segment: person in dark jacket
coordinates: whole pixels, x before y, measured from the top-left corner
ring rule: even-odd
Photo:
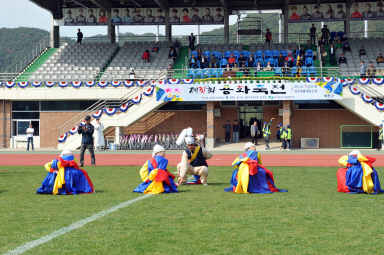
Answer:
[[[78,29],[77,38],[77,42],[78,44],[82,44],[83,34],[80,30],[81,29]]]
[[[85,124],[82,124],[79,126],[78,133],[82,135],[82,140],[80,152],[80,167],[83,167],[84,161],[84,154],[86,149],[88,149],[90,153],[91,157],[91,162],[92,166],[95,166],[95,157],[93,147],[93,139],[94,127],[91,123],[90,124],[91,120],[90,116],[86,116],[84,120],[85,120]]]
[[[225,132],[225,142],[227,143],[231,142],[230,141],[231,125],[229,120],[227,120],[226,124],[222,126],[224,128]]]

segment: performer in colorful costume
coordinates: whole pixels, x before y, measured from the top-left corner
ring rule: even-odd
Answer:
[[[273,173],[269,170],[263,167],[262,165],[260,153],[256,151],[256,145],[250,142],[247,142],[243,149],[247,152],[240,156],[235,159],[232,165],[235,169],[232,175],[231,182],[231,187],[225,189],[225,191],[231,191],[237,193],[261,193],[284,192],[288,192],[284,190],[277,189],[274,183]]]
[[[207,179],[208,175],[208,165],[206,160],[211,158],[212,154],[206,149],[199,146],[195,144],[194,138],[189,136],[185,138],[186,143],[188,148],[183,152],[182,156],[181,161],[177,166],[178,177],[178,184],[187,184],[188,179],[187,174],[194,175],[195,180],[188,184],[199,184],[208,185]]]
[[[340,158],[338,162],[346,168],[340,168],[337,172],[338,188],[338,192],[353,193],[362,193],[375,194],[383,192],[380,186],[380,182],[376,171],[372,165],[377,159],[365,156],[364,156],[357,150],[353,150],[349,155],[345,155]]]
[[[153,149],[152,158],[151,160],[146,161],[140,170],[140,175],[143,183],[138,186],[134,191],[139,193],[150,194],[169,193],[178,192],[177,187],[174,181],[175,176],[167,170],[168,165],[168,161],[165,157],[165,150],[163,146],[156,144]]]
[[[45,169],[49,172],[46,177],[43,181],[41,187],[35,192],[38,194],[67,195],[75,195],[85,193],[93,193],[94,189],[93,184],[89,177],[87,172],[79,167],[74,156],[71,151],[63,151],[59,157],[45,164]]]

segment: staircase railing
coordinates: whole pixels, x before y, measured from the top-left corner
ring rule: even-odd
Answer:
[[[31,63],[44,51],[49,47],[50,37],[49,35],[45,36],[41,40],[31,47],[29,51],[19,60],[3,72],[8,73],[18,74],[21,72]]]
[[[132,103],[128,101],[138,95],[138,92],[142,93],[141,92],[147,87],[151,85],[147,84],[146,86],[129,89],[129,92],[128,92],[118,99],[104,100],[105,99],[99,100],[83,111],[73,117],[58,127],[58,137],[74,127],[77,126],[84,120],[85,116],[90,115],[97,111],[101,109],[114,108],[118,108],[124,104],[129,103],[128,107],[132,107]],[[166,71],[162,71],[156,78],[150,81],[157,81],[162,80],[166,78]]]

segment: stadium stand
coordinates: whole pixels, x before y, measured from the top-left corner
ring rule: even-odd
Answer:
[[[64,43],[49,59],[29,77],[29,81],[62,81],[85,80],[95,80],[99,74],[108,63],[116,52],[118,48],[118,43],[88,43],[80,45],[78,44],[72,44]]]

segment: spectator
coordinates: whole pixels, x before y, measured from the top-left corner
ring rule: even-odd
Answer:
[[[348,40],[345,40],[343,44],[343,52],[349,51],[350,53],[351,50]]]
[[[379,53],[379,54],[376,60],[377,64],[382,63],[384,63],[384,58],[382,54],[383,53]]]
[[[226,69],[226,71],[231,71],[232,70],[230,64],[227,64]]]
[[[361,61],[360,73],[360,77],[363,78],[367,77],[366,76],[366,69],[367,69],[365,64],[364,61]]]
[[[194,68],[194,69],[198,67],[198,60],[194,57],[196,56],[192,54],[190,59],[189,62],[189,66],[190,68]]]
[[[252,54],[250,54],[247,60],[248,64],[248,67],[253,67],[255,59],[254,58]]]
[[[241,71],[240,70],[237,64],[238,63],[234,63],[232,70],[232,71],[237,72]]]
[[[263,69],[260,63],[261,62],[257,62],[256,71],[262,71]]]
[[[173,45],[174,49],[175,49],[177,54],[181,53],[180,52],[180,46],[181,46],[179,41],[176,39]]]
[[[336,49],[333,44],[330,44],[329,52],[330,60],[330,64],[332,65],[336,65]]]
[[[27,135],[27,151],[29,151],[29,146],[31,143],[31,147],[33,151],[34,149],[33,137],[34,131],[34,127],[33,129],[32,124],[30,124],[26,131]]]
[[[78,44],[82,44],[83,34],[80,30],[81,29],[78,29],[77,38],[77,42]]]
[[[228,60],[228,64],[231,66],[229,67],[233,67],[234,63],[236,62],[236,58],[234,56],[232,52],[231,55],[229,59]]]
[[[239,66],[243,66],[244,63],[244,66],[247,60],[246,57],[242,56],[244,55],[242,54],[241,53],[238,59]]]
[[[303,62],[304,58],[303,57],[299,55],[300,56],[297,56],[296,66],[298,67],[302,67],[304,64],[304,60]]]
[[[272,69],[271,65],[270,67],[270,62],[268,62],[266,68],[263,70],[267,71],[271,71]]]
[[[285,59],[285,62],[288,67],[292,67],[293,66],[293,62],[294,60],[292,56],[292,53],[288,53],[288,55]]]
[[[299,50],[299,55],[302,57],[306,56],[305,55],[305,50],[303,46],[301,46]]]
[[[238,143],[239,141],[239,135],[240,127],[237,121],[238,120],[234,120],[234,122],[232,126],[233,134],[233,143]]]
[[[265,43],[271,44],[270,43],[272,39],[272,34],[269,29],[268,27],[265,34],[266,41],[265,39]]]
[[[359,57],[364,56],[362,55],[366,55],[366,52],[363,46],[361,46],[359,50]]]
[[[217,64],[218,60],[216,56],[217,55],[212,55],[210,59],[210,67],[213,68],[217,68]]]
[[[227,120],[225,125],[221,126],[224,128],[225,132],[225,142],[228,143],[230,142],[230,137],[231,127],[230,122],[231,121]]]
[[[172,47],[171,46],[168,56],[168,58],[172,59],[175,64],[176,61],[178,56],[175,49]]]
[[[322,35],[322,40],[325,45],[328,45],[329,41],[330,32],[328,28],[327,29],[327,25],[324,25],[321,31]]]
[[[173,69],[173,65],[172,64],[168,64],[167,69],[167,79],[172,79],[173,77],[173,73],[174,73]]]
[[[192,32],[188,39],[189,43],[189,48],[192,52],[195,48],[195,44],[194,46],[195,42],[195,36],[193,34]]]
[[[310,43],[312,44],[316,44],[316,28],[314,24],[312,24],[312,27],[310,29]]]
[[[347,64],[347,60],[343,52],[339,58],[338,63],[339,61],[339,65],[343,63],[343,64]]]
[[[297,58],[298,54],[298,49],[296,46],[293,51],[293,57],[296,58]]]
[[[336,49],[340,49],[339,48],[341,49],[342,48],[342,44],[340,39],[337,40],[335,45]]]
[[[78,130],[78,134],[82,134],[82,139],[80,153],[80,167],[83,167],[84,161],[84,154],[86,149],[88,149],[90,153],[91,157],[91,163],[93,167],[95,164],[95,157],[93,147],[93,139],[94,127],[91,123],[90,124],[91,120],[90,116],[86,116],[85,118],[85,122],[84,126],[83,124],[80,125]]]
[[[292,54],[293,53],[291,47],[288,47],[288,54],[291,53]]]
[[[279,67],[283,67],[284,65],[284,61],[285,63],[284,58],[280,52],[278,59],[278,65]]]
[[[320,47],[321,60],[323,67],[325,64],[325,57],[328,55],[323,44],[321,44]]]
[[[142,56],[142,58],[144,62],[145,63],[149,63],[150,61],[150,57],[149,50],[145,50],[145,51]]]
[[[200,67],[203,68],[208,68],[209,66],[209,61],[206,55],[204,54],[203,54],[200,61]]]
[[[367,76],[370,78],[374,78],[376,75],[376,69],[374,65],[373,66],[373,62],[371,62],[370,61],[369,66],[367,70]]]
[[[152,49],[152,52],[158,53],[159,49],[158,43],[157,41]]]
[[[253,143],[256,145],[258,144],[258,132],[259,134],[258,128],[257,121],[255,121],[254,120],[253,125],[250,126],[250,131],[252,142]]]
[[[241,70],[243,73],[245,77],[249,75],[249,69],[246,68],[246,64],[244,62],[241,67],[240,65]]]
[[[136,79],[136,77],[135,73],[134,68],[131,68],[129,75],[129,79],[132,79],[130,80],[135,79]]]

